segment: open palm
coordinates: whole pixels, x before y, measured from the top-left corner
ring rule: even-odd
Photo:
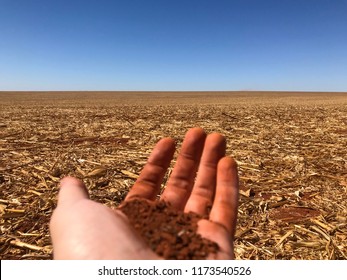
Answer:
[[[198,233],[219,245],[219,251],[216,255],[208,257],[215,259],[230,259],[234,258],[233,247],[233,239],[236,224],[238,200],[238,179],[235,161],[229,157],[225,156],[226,143],[224,137],[216,133],[208,135],[200,128],[193,128],[187,132],[175,165],[161,198],[177,209],[186,212],[194,212],[208,218],[201,219],[198,223]],[[55,259],[156,259],[160,257],[153,252],[133,229],[126,217],[120,210],[111,209],[101,204],[90,200],[86,188],[82,182],[72,177],[67,177],[62,180],[58,200],[58,205],[52,216],[50,225]],[[175,144],[171,138],[164,138],[157,143],[139,177],[124,200],[128,200],[139,197],[151,200],[155,200],[160,191],[160,187],[175,152]]]

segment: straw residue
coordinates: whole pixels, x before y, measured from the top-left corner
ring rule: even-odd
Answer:
[[[174,137],[179,147],[186,131],[190,127],[199,126],[210,132],[216,131],[225,135],[228,143],[227,154],[231,155],[238,161],[241,188],[240,193],[240,203],[235,242],[235,254],[237,259],[347,259],[347,131],[347,95],[328,93],[114,93],[79,92],[65,93],[14,93],[0,92],[0,247],[1,259],[48,259],[52,257],[52,247],[48,227],[52,212],[55,207],[59,179],[66,175],[74,175],[84,180],[89,189],[91,198],[111,207],[118,206],[136,179],[154,145],[159,139],[169,136]]]

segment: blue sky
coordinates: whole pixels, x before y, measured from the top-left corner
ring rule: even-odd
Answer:
[[[347,0],[284,0],[268,1],[242,0],[236,1],[206,0],[130,0],[116,1],[94,0],[90,1],[42,0],[0,0],[0,90],[266,90],[347,91]]]

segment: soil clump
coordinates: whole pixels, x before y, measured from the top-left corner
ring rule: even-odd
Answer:
[[[197,233],[197,223],[202,217],[194,213],[186,213],[176,210],[166,202],[162,201],[150,201],[138,198],[123,203],[119,208],[127,217],[137,232],[141,235],[152,250],[165,259],[191,260],[198,259],[206,259],[208,255],[217,253],[219,248],[217,243],[207,240]]]

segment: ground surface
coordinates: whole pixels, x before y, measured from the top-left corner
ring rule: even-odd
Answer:
[[[83,179],[88,186],[92,199],[110,206],[118,206],[138,175],[155,143],[162,137],[170,136],[176,139],[179,146],[188,128],[199,126],[209,132],[216,131],[226,135],[228,143],[227,152],[238,161],[241,185],[238,229],[236,233],[235,254],[238,259],[347,259],[347,93],[317,93],[233,92],[165,93],[63,92],[18,93],[13,92],[0,92],[0,253],[1,259],[51,259],[52,253],[48,223],[56,202],[58,179],[69,174]]]

